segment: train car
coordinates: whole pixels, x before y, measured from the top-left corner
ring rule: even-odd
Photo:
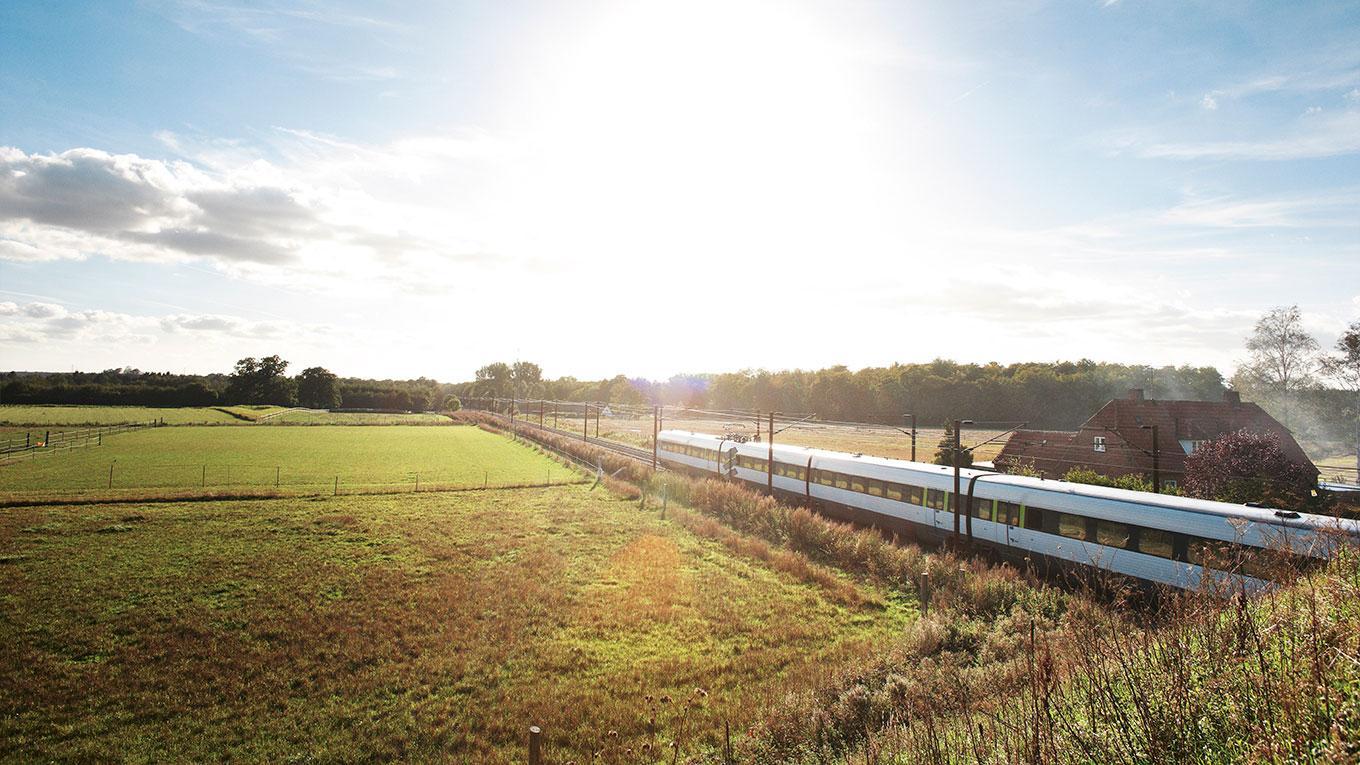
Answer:
[[[1027,559],[1112,572],[1146,582],[1190,589],[1202,586],[1207,575],[1220,584],[1241,584],[1254,591],[1266,585],[1268,570],[1284,556],[1311,559],[1327,558],[1335,544],[1360,541],[1360,523],[1314,515],[968,469],[961,470],[960,493],[955,497],[952,467],[792,446],[774,446],[772,466],[767,443],[738,443],[712,435],[667,429],[658,436],[658,458],[670,467],[741,481],[811,505],[834,516],[936,541],[955,536],[955,508],[970,507],[958,519],[959,535],[1013,559]]]

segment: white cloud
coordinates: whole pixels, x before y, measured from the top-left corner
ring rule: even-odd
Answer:
[[[50,303],[38,302],[32,302],[23,307],[23,313],[26,317],[37,319],[50,319],[64,317],[67,313],[66,309],[62,306]]]
[[[1218,104],[1217,100],[1213,94],[1205,94],[1200,103],[1201,107],[1207,110],[1217,110]]]
[[[1326,157],[1360,153],[1360,111],[1351,110],[1333,116],[1310,120],[1305,124],[1296,127],[1291,134],[1281,138],[1264,138],[1256,140],[1157,143],[1146,146],[1142,151],[1143,156],[1154,158],[1187,159],[1229,159],[1284,160]]]

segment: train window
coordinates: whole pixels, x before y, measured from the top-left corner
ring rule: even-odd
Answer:
[[[796,479],[806,481],[807,479],[807,468],[802,466],[801,466],[796,469]]]
[[[884,487],[883,482],[870,479],[865,480],[865,487],[868,494],[881,497],[884,496]]]
[[[942,510],[946,509],[946,494],[943,490],[927,489],[926,494],[926,505],[931,508],[937,510]]]
[[[1101,545],[1119,548],[1125,548],[1129,547],[1130,531],[1129,525],[1103,520],[1098,520],[1096,526],[1096,542]]]
[[[821,470],[814,470],[816,481],[820,484],[830,486],[834,484],[834,475],[831,471]]]
[[[850,476],[850,490],[859,493],[865,493],[866,491],[865,479],[855,476]]]
[[[905,496],[905,487],[899,484],[893,483],[885,483],[885,490],[886,496],[890,499],[898,501],[903,501]]]
[[[1057,526],[1059,534],[1065,537],[1082,540],[1086,539],[1086,518],[1082,516],[1074,515],[1066,513],[1058,513],[1058,522]]]
[[[1023,525],[1024,529],[1039,530],[1043,528],[1045,519],[1045,510],[1041,508],[1030,506],[1025,506],[1022,513]]]
[[[993,505],[994,500],[975,497],[973,499],[973,516],[985,520],[992,520]]]
[[[1174,558],[1174,536],[1171,532],[1155,529],[1139,528],[1138,550],[1143,553],[1169,559]]]
[[[1013,526],[1018,524],[1020,519],[1020,505],[1013,503],[1002,501],[998,501],[996,518],[998,522],[1002,522]]]
[[[907,500],[910,504],[919,505],[924,505],[924,492],[921,487],[911,486],[906,487],[907,495]]]
[[[849,479],[845,474],[835,473],[834,476],[834,484],[836,488],[847,489],[850,487]]]

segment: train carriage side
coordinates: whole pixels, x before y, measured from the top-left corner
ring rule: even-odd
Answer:
[[[960,471],[962,489],[974,478],[971,538],[1016,559],[1031,556],[1106,570],[1143,580],[1183,587],[1197,587],[1216,546],[1282,547],[1299,555],[1318,555],[1323,519],[1305,517],[1293,520],[1262,509],[964,469]],[[775,445],[771,481],[768,444],[724,442],[713,436],[668,431],[663,436],[661,449],[673,463],[710,473],[730,474],[758,489],[773,484],[778,493],[812,502],[833,515],[938,540],[954,534],[953,470],[947,467],[804,448]],[[969,518],[959,517],[960,534],[969,527]],[[1346,533],[1355,538],[1360,528],[1352,522]],[[1263,582],[1244,576],[1249,585],[1258,586]]]

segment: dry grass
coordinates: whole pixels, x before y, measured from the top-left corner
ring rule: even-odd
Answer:
[[[591,751],[683,742],[686,753],[714,745],[725,721],[743,729],[774,689],[807,687],[830,666],[860,662],[905,624],[910,613],[871,588],[836,579],[831,590],[778,571],[755,556],[703,538],[629,501],[577,487],[500,493],[176,504],[139,508],[103,506],[12,509],[0,517],[0,761],[417,760],[508,762],[522,757],[522,737],[529,722],[545,726],[551,762],[590,762]]]

